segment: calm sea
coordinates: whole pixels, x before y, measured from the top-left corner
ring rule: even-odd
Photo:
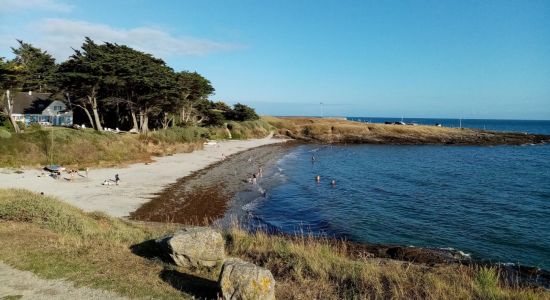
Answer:
[[[291,149],[277,164],[272,178],[277,184],[268,188],[267,197],[255,200],[254,205],[246,205],[246,209],[258,220],[285,232],[303,231],[344,238],[359,242],[397,244],[430,247],[453,248],[471,254],[474,258],[491,260],[495,262],[510,262],[550,269],[550,145],[502,146],[400,146],[378,145],[341,145],[337,146],[303,145]],[[495,130],[550,134],[550,121],[472,120],[462,120],[462,126]],[[424,124],[440,123],[446,126],[459,126],[459,120],[405,119],[405,122]],[[394,121],[399,119],[363,118],[372,122]],[[319,185],[313,180],[316,175],[322,176]],[[329,185],[334,178],[336,186]],[[311,156],[316,158],[312,164]]]

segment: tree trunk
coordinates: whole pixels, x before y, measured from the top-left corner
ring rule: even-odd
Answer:
[[[143,119],[143,124],[141,130],[142,133],[147,133],[149,131],[148,124],[148,116],[146,113],[143,118],[144,120]]]
[[[103,131],[103,128],[101,124],[97,107],[93,108],[92,110],[94,117],[94,118],[96,125],[96,130],[99,131]]]
[[[162,123],[163,129],[167,129],[169,125],[170,121],[169,117],[168,119],[168,115],[166,112],[163,114],[163,118]]]
[[[76,104],[74,105],[84,110],[87,116],[92,128],[95,129],[96,129],[95,124],[94,126],[94,122],[91,115],[89,111],[85,106],[77,105]]]
[[[13,111],[12,101],[10,95],[10,91],[8,90],[6,91],[7,105],[7,114],[10,121],[16,133],[20,133],[21,131],[17,123],[13,117],[12,111]]]
[[[148,113],[147,109],[143,110],[140,110],[140,114],[139,112],[140,118],[140,132],[142,133],[146,133],[149,131],[148,124]]]
[[[139,131],[139,126],[138,124],[136,115],[133,109],[129,110],[131,111],[131,115],[133,126],[132,130]]]
[[[97,104],[97,100],[94,94],[91,96],[87,96],[88,101],[91,107],[92,107],[92,111],[95,123],[95,129],[98,131],[103,131],[99,116]]]

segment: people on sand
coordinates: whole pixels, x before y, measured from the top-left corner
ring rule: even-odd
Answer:
[[[263,172],[261,165],[258,169],[258,174],[261,179],[263,176],[262,170]]]
[[[252,178],[252,182],[253,184],[257,184],[257,177],[256,173],[254,173]]]
[[[118,174],[116,174],[115,177],[115,184],[118,185],[119,185],[119,183],[120,179]]]

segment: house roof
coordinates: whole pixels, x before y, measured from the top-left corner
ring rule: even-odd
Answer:
[[[32,93],[30,96],[28,92],[19,92],[14,95],[13,101],[13,113],[20,114],[41,114],[55,99],[50,99],[51,93]]]

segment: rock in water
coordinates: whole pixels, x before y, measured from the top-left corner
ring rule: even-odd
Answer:
[[[212,267],[223,262],[225,257],[224,250],[224,241],[222,236],[219,232],[207,227],[194,227],[190,228],[185,228],[178,231],[173,234],[157,240],[162,249],[168,252],[169,255],[177,265],[187,267],[200,267],[198,266]]]
[[[275,281],[270,271],[239,259],[228,259],[224,264],[219,278],[219,282],[223,298],[226,300],[250,300],[254,299],[271,300],[275,299]]]

